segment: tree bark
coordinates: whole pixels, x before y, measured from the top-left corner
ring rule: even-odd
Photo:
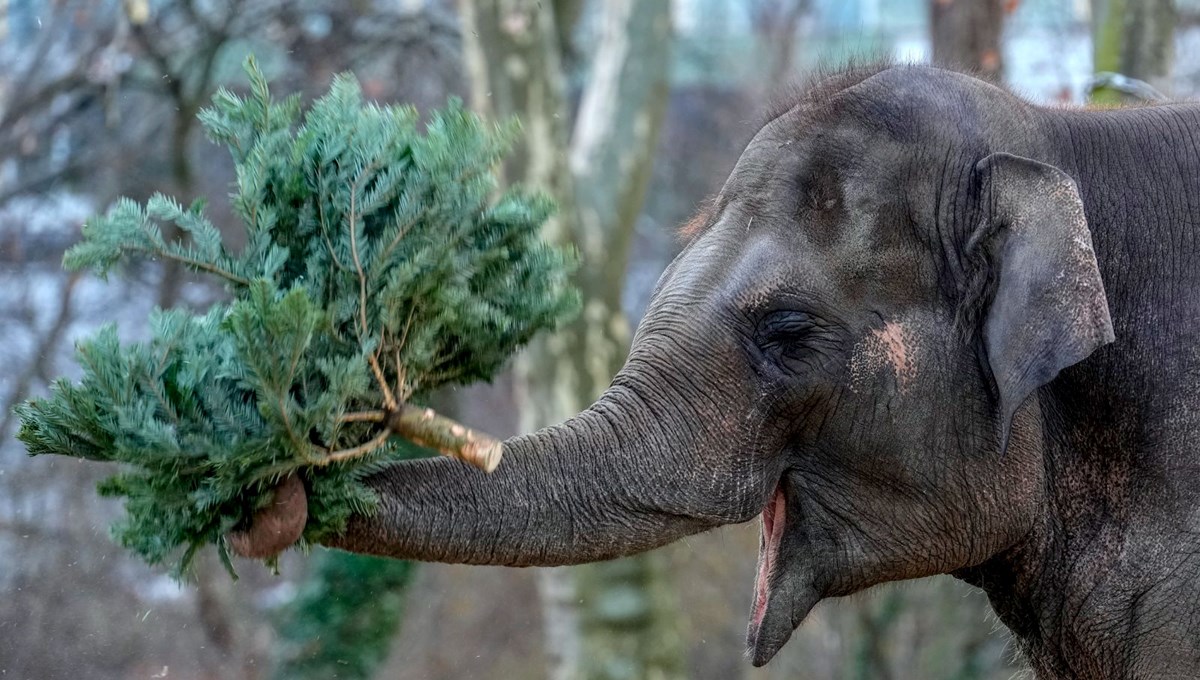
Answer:
[[[812,10],[812,0],[754,0],[750,5],[750,14],[755,36],[763,48],[767,64],[765,86],[768,91],[773,91],[794,79],[796,44],[801,22]]]
[[[517,362],[521,430],[530,431],[565,420],[590,404],[607,386],[627,354],[631,334],[620,304],[630,244],[650,175],[653,150],[666,104],[668,54],[670,38],[670,2],[658,0],[615,0],[601,5],[600,37],[573,131],[569,126],[563,63],[570,55],[569,35],[580,5],[576,0],[542,1],[460,0],[464,29],[464,57],[476,110],[497,117],[519,115],[526,135],[506,169],[507,179],[550,190],[559,204],[559,215],[545,228],[548,239],[576,246],[583,262],[577,277],[585,302],[579,320],[552,336],[535,341]],[[682,664],[675,632],[659,556],[652,553],[610,563],[542,571],[540,581],[552,678],[680,677]]]
[[[930,0],[930,22],[932,37],[932,56],[935,64],[969,72],[997,83],[1003,80],[1003,62],[1001,46],[1001,39],[1005,10],[1012,0]]]
[[[204,655],[203,662],[212,677],[239,678],[243,680],[254,680],[260,676],[250,652],[243,646],[249,639],[237,615],[237,594],[234,589],[234,585],[222,566],[210,552],[197,558],[195,569],[196,614],[202,627],[206,639],[212,648],[211,653]]]
[[[1174,56],[1174,30],[1177,17],[1173,0],[1092,0],[1094,67],[1095,73],[1114,73],[1145,82],[1160,93],[1169,96],[1171,92],[1170,74]],[[1105,85],[1092,90],[1092,102],[1104,104],[1115,104],[1140,98],[1111,85]]]

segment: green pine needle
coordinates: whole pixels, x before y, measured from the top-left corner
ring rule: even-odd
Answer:
[[[50,453],[118,463],[122,471],[100,484],[100,494],[125,498],[125,516],[114,528],[115,539],[153,565],[172,561],[181,575],[200,548],[213,543],[228,565],[222,536],[246,523],[267,502],[276,482],[289,473],[301,474],[309,494],[309,516],[302,545],[343,530],[351,514],[371,512],[377,500],[361,480],[384,464],[418,454],[414,446],[396,438],[358,458],[331,464],[323,458],[372,440],[378,423],[343,420],[345,414],[382,409],[389,398],[418,399],[439,387],[490,378],[510,355],[540,330],[556,327],[575,312],[579,301],[568,280],[574,257],[538,238],[553,205],[543,194],[499,190],[493,172],[517,132],[514,124],[488,125],[454,101],[422,126],[413,108],[364,104],[357,81],[339,75],[328,94],[303,113],[297,97],[275,102],[252,58],[246,65],[252,92],[246,99],[221,89],[200,117],[209,138],[229,146],[237,170],[232,206],[246,228],[246,247],[233,253],[198,204],[187,208],[158,194],[143,207],[125,198],[83,226],[83,240],[63,257],[66,268],[105,274],[133,258],[170,259],[223,280],[232,299],[199,315],[176,309],[154,312],[149,342],[121,345],[111,325],[76,347],[84,377],[76,384],[59,379],[50,396],[21,404],[19,437],[33,455]],[[161,224],[175,224],[190,237],[184,242],[165,242]]]

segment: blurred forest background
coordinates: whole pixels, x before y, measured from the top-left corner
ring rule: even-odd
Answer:
[[[217,564],[202,561],[191,585],[182,587],[124,554],[108,537],[107,527],[120,508],[93,492],[105,469],[75,460],[29,459],[17,441],[11,407],[62,374],[74,375],[72,342],[114,319],[126,339],[137,339],[153,305],[205,305],[222,293],[174,268],[151,262],[107,283],[63,273],[59,260],[84,219],[123,194],[141,201],[160,190],[182,199],[209,196],[211,214],[233,233],[232,216],[221,201],[232,178],[224,150],[201,139],[195,117],[217,86],[244,87],[239,63],[253,51],[280,92],[321,93],[338,71],[354,71],[371,99],[431,108],[456,95],[490,117],[520,116],[527,136],[504,169],[506,179],[546,187],[562,206],[547,234],[580,249],[584,312],[572,327],[534,343],[495,384],[440,395],[440,407],[499,436],[561,420],[590,402],[622,362],[627,342],[658,275],[680,246],[673,233],[703,197],[721,187],[770,93],[820,67],[866,58],[943,62],[979,72],[1042,104],[1196,96],[1200,83],[1200,0],[578,0],[0,0],[0,616],[0,677],[28,679],[257,678],[835,679],[1004,679],[1023,669],[982,594],[946,577],[889,586],[819,606],[768,668],[752,669],[742,656],[759,530],[753,523],[698,536],[637,558],[571,569],[527,570],[390,563],[323,551],[284,558],[280,577],[247,562],[234,584]]]

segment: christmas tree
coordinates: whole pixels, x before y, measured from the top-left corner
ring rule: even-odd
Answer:
[[[102,276],[130,258],[173,259],[224,282],[230,299],[198,315],[178,308],[153,313],[149,341],[123,345],[111,325],[76,347],[83,374],[79,383],[57,380],[49,397],[20,405],[20,437],[32,454],[57,454],[120,463],[121,471],[101,484],[100,493],[124,497],[125,516],[113,530],[117,539],[153,565],[174,559],[181,573],[201,548],[212,543],[232,572],[225,535],[248,527],[250,517],[269,502],[280,483],[304,483],[308,502],[301,546],[343,530],[351,514],[372,512],[376,499],[361,480],[380,467],[423,446],[490,470],[500,461],[501,444],[418,405],[432,389],[489,378],[534,333],[561,323],[577,307],[577,296],[567,283],[572,256],[539,240],[539,230],[553,209],[548,197],[514,190],[499,192],[493,171],[515,134],[515,124],[489,125],[454,102],[424,124],[412,108],[365,104],[353,77],[337,77],[329,93],[303,112],[297,97],[273,101],[264,76],[249,60],[250,95],[244,98],[222,89],[200,117],[208,137],[229,147],[237,170],[231,205],[245,227],[245,246],[234,252],[197,203],[188,208],[157,194],[144,207],[126,199],[84,225],[82,239],[63,259],[67,269],[91,269]],[[159,224],[172,222],[191,237],[187,243],[164,241]]]

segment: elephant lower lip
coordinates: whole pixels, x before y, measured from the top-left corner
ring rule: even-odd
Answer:
[[[770,591],[770,582],[778,558],[779,548],[786,518],[786,504],[782,486],[777,486],[762,513],[762,528],[758,569],[755,582],[755,594],[752,618],[752,628],[760,627],[767,608]]]
[[[785,482],[781,480],[762,513],[762,531],[753,605],[747,639],[749,657],[754,666],[764,666],[782,648],[798,625],[821,598],[813,582],[811,565],[798,555],[795,544],[783,545],[783,537],[789,521]]]

